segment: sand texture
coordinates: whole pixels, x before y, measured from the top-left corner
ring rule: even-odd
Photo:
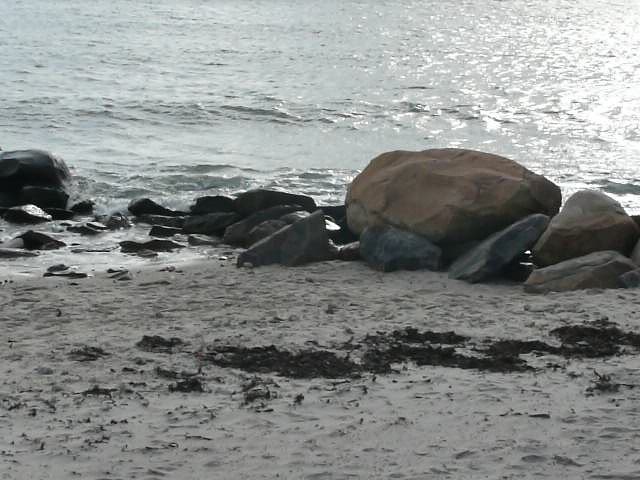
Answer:
[[[0,288],[0,319],[4,333],[0,348],[0,479],[177,479],[273,479],[575,478],[640,479],[640,387],[637,339],[631,334],[616,342],[612,353],[584,350],[584,341],[556,353],[523,353],[512,363],[475,364],[467,359],[480,356],[495,339],[536,340],[558,349],[562,342],[551,331],[557,327],[614,322],[622,332],[639,332],[640,297],[632,290],[591,291],[529,296],[518,285],[469,285],[432,272],[401,272],[382,274],[357,263],[325,262],[297,268],[270,267],[237,269],[233,258],[131,271],[122,281],[99,271],[89,279],[21,278],[4,282]],[[465,340],[452,340],[445,355],[434,342],[394,343],[390,338],[407,327],[433,332],[455,332]],[[293,357],[293,366],[281,369],[267,357],[285,352],[326,352],[326,357]],[[421,360],[380,365],[378,348]],[[263,365],[236,348],[270,346]],[[432,365],[421,348],[428,344],[437,361],[451,366]],[[323,378],[334,367],[346,374]]]

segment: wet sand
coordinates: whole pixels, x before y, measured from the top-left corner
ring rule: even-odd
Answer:
[[[99,478],[103,479],[218,478],[397,478],[402,479],[435,478],[640,478],[639,355],[632,332],[640,332],[640,298],[633,290],[591,291],[532,296],[511,284],[469,285],[433,272],[378,273],[359,263],[326,262],[298,268],[236,269],[233,256],[225,260],[208,259],[191,265],[152,263],[119,280],[99,271],[89,279],[17,278],[0,286],[1,321],[6,333],[1,345],[0,428],[0,478]],[[555,329],[586,324],[627,332],[598,354],[520,351],[511,356],[527,368],[490,369],[465,361],[444,367],[421,354],[437,351],[437,358],[484,358],[497,339],[536,340],[555,348],[563,344]],[[366,360],[401,346],[402,355],[380,369]],[[459,337],[432,335],[452,331]],[[287,368],[278,368],[283,358],[290,362]],[[584,346],[585,340],[578,339],[570,345]]]

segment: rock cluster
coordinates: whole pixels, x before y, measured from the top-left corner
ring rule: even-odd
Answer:
[[[522,281],[526,292],[539,293],[589,288],[637,287],[640,283],[640,229],[637,218],[630,217],[619,203],[603,193],[589,190],[577,191],[562,204],[560,189],[553,182],[502,156],[462,149],[437,149],[418,152],[397,151],[385,153],[373,159],[348,187],[345,206],[318,206],[310,196],[265,189],[248,190],[232,198],[219,195],[197,198],[188,211],[176,211],[145,197],[130,202],[128,212],[68,223],[68,231],[82,235],[94,235],[131,226],[129,213],[135,223],[150,225],[150,240],[141,242],[124,241],[119,244],[123,252],[149,256],[191,245],[210,246],[225,244],[246,249],[238,257],[237,266],[279,264],[290,266],[331,259],[349,261],[362,260],[379,271],[427,269],[434,270],[448,269],[449,277],[472,283],[501,278]],[[93,205],[88,200],[67,208],[69,172],[62,160],[39,150],[0,153],[0,200],[5,221],[32,224],[91,213]],[[29,231],[0,245],[0,257],[20,257],[38,250],[65,247],[61,240],[39,232]]]

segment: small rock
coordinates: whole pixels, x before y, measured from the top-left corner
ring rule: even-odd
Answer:
[[[154,239],[146,242],[126,241],[119,242],[119,244],[123,253],[132,253],[139,252],[143,250],[149,250],[155,252],[163,252],[170,251],[185,247],[182,244],[169,240]]]
[[[88,199],[76,203],[70,207],[70,210],[78,214],[87,215],[92,213],[94,209],[95,205],[95,201]]]
[[[150,199],[146,198],[141,198],[139,199],[135,199],[130,202],[128,209],[133,215],[138,216],[148,214],[170,216],[178,216],[183,215],[183,213],[172,210],[162,206]]]
[[[7,221],[12,223],[31,224],[46,222],[51,221],[52,217],[43,210],[35,205],[24,205],[8,208],[5,212],[3,218]]]

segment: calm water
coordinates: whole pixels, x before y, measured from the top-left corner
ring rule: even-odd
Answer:
[[[0,145],[5,149],[39,147],[61,154],[81,178],[80,187],[108,209],[124,205],[127,199],[141,194],[161,197],[174,206],[187,204],[194,196],[219,191],[231,193],[254,185],[269,185],[307,192],[322,201],[340,202],[346,182],[374,156],[386,150],[457,146],[480,149],[509,156],[559,182],[567,193],[585,185],[615,194],[630,211],[640,212],[640,2],[629,0],[610,2],[586,0],[561,1],[423,0],[362,1],[254,0],[120,0],[89,2],[82,0],[18,0],[0,2]]]

